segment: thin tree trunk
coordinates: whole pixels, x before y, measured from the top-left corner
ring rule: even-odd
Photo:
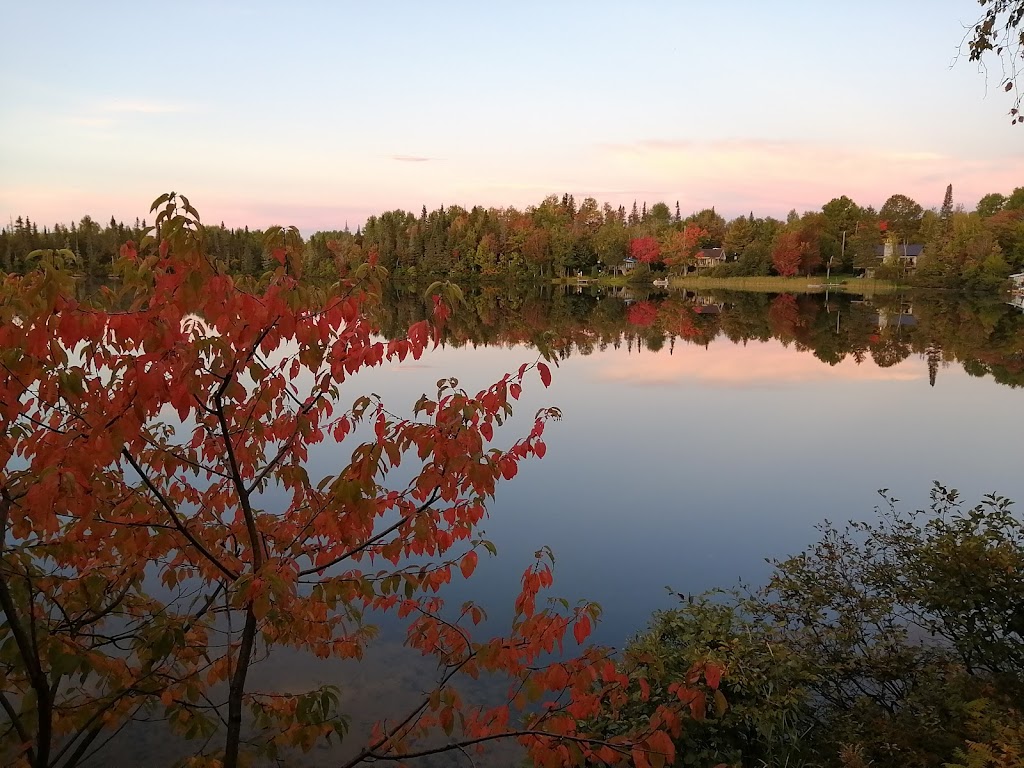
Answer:
[[[242,707],[247,674],[252,658],[257,625],[256,618],[251,605],[246,608],[246,616],[236,666],[229,685],[227,732],[225,747],[224,768],[237,768],[241,741]]]

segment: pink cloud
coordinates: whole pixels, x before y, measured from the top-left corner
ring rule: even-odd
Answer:
[[[879,207],[891,193],[907,194],[926,207],[940,205],[947,183],[953,183],[955,199],[970,210],[982,195],[995,191],[1010,192],[1024,177],[1024,156],[972,159],[915,149],[882,149],[764,140],[675,141],[654,140],[600,147],[599,156],[619,175],[634,178],[642,187],[672,191],[688,200],[693,209],[712,205],[735,216],[753,209],[756,215],[782,215],[792,207],[800,211],[814,209],[844,193],[861,204]]]

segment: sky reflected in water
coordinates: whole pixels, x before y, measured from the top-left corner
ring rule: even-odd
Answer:
[[[645,348],[612,347],[560,361],[549,390],[537,380],[525,389],[516,414],[501,434],[506,443],[525,432],[536,409],[553,404],[562,410],[564,419],[548,426],[546,458],[525,463],[516,479],[501,484],[484,530],[499,549],[499,557],[483,564],[469,584],[455,584],[448,597],[453,605],[470,596],[491,607],[492,619],[508,614],[520,575],[538,548],[548,544],[556,555],[556,595],[597,600],[606,611],[596,639],[618,646],[643,626],[652,610],[673,604],[664,587],[687,593],[764,581],[770,567],[763,560],[797,552],[812,541],[819,521],[871,517],[882,487],[912,506],[924,506],[933,479],[960,489],[970,503],[989,491],[1024,500],[1019,443],[1024,427],[1020,391],[966,374],[959,364],[944,365],[931,388],[925,358],[916,355],[888,368],[847,358],[833,367],[780,340],[737,345],[720,336],[706,347],[683,344],[653,352]],[[415,362],[370,371],[353,382],[359,391],[376,391],[392,409],[405,408],[443,376],[455,376],[472,392],[538,356],[531,347],[439,348]],[[332,449],[315,456],[312,476],[329,471]]]

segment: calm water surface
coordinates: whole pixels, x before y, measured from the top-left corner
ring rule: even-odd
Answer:
[[[865,302],[823,297],[583,295],[523,296],[496,292],[473,297],[453,320],[448,343],[416,360],[359,374],[341,400],[376,391],[392,412],[405,413],[423,392],[435,392],[438,378],[454,376],[472,393],[538,357],[540,347],[559,362],[548,390],[536,376],[525,389],[514,418],[497,434],[505,446],[529,430],[536,409],[557,405],[564,417],[548,426],[546,458],[523,463],[517,477],[500,485],[484,530],[500,551],[497,558],[483,558],[473,580],[453,583],[445,596],[454,607],[469,597],[487,606],[496,632],[507,627],[520,576],[540,547],[551,546],[556,558],[554,595],[599,601],[605,612],[594,639],[617,647],[644,627],[652,611],[674,604],[667,588],[686,593],[765,581],[770,567],[764,559],[796,553],[815,540],[815,523],[870,518],[883,487],[909,505],[924,507],[933,479],[959,489],[971,504],[990,491],[1024,501],[1021,442],[1024,428],[1024,312],[1004,304],[894,297]],[[398,629],[384,622],[382,637],[363,663],[324,662],[279,652],[255,670],[255,685],[297,691],[322,683],[341,684],[345,709],[354,714],[354,737],[365,723],[392,713],[429,686],[435,671],[402,647]],[[313,478],[343,467],[352,446],[320,445],[309,463]],[[396,330],[420,318],[424,307],[400,305],[389,320]],[[333,764],[340,753],[318,748],[308,763]],[[140,758],[151,753],[151,742],[142,737],[129,747]],[[499,762],[515,760],[515,752],[499,752]]]
[[[770,570],[764,559],[795,553],[814,540],[818,521],[870,517],[884,487],[909,505],[925,506],[933,479],[958,488],[971,503],[989,491],[1024,500],[1021,441],[1024,436],[1024,389],[997,382],[992,375],[969,375],[957,360],[934,361],[940,338],[928,338],[936,374],[931,381],[928,353],[911,350],[935,333],[925,325],[924,302],[880,312],[878,306],[834,302],[826,313],[821,298],[802,299],[822,317],[805,324],[830,325],[841,307],[867,334],[868,353],[859,363],[851,353],[835,364],[824,363],[804,342],[783,337],[734,343],[721,329],[733,307],[713,305],[719,330],[711,340],[665,342],[654,352],[647,345],[652,326],[629,328],[629,313],[639,302],[624,305],[628,323],[618,344],[571,351],[559,364],[548,390],[537,380],[526,388],[515,418],[504,430],[508,440],[523,433],[536,409],[550,404],[561,408],[564,419],[548,426],[546,458],[524,464],[517,478],[500,486],[485,531],[500,551],[468,584],[474,598],[495,606],[510,605],[521,574],[538,548],[549,544],[556,556],[556,594],[599,601],[606,613],[596,639],[617,646],[642,627],[652,610],[673,604],[665,586],[686,593],[763,581]],[[536,347],[520,343],[497,346],[450,346],[432,351],[416,362],[386,366],[359,380],[391,404],[411,403],[441,377],[455,375],[470,392],[537,358]],[[1024,325],[1019,311],[1004,305],[964,316],[962,323],[1008,323],[1010,353],[1001,352],[1000,364],[1024,362]],[[893,345],[912,348],[901,362],[873,349]],[[846,334],[840,310],[838,335]],[[935,311],[948,322],[948,308]]]

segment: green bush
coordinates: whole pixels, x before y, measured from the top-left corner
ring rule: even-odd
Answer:
[[[799,766],[941,768],[947,764],[975,768],[1002,768],[1021,756],[1024,739],[1019,713],[1024,703],[1024,529],[1007,499],[989,495],[974,507],[964,509],[957,492],[935,484],[928,509],[907,513],[886,492],[875,522],[819,525],[820,539],[801,554],[773,563],[775,570],[766,587],[753,593],[718,593],[686,599],[680,607],[655,614],[648,629],[628,644],[629,663],[640,663],[654,683],[649,702],[635,701],[634,719],[649,713],[696,664],[711,660],[724,669],[717,705],[704,721],[688,723],[678,741],[679,764],[699,766]]]

